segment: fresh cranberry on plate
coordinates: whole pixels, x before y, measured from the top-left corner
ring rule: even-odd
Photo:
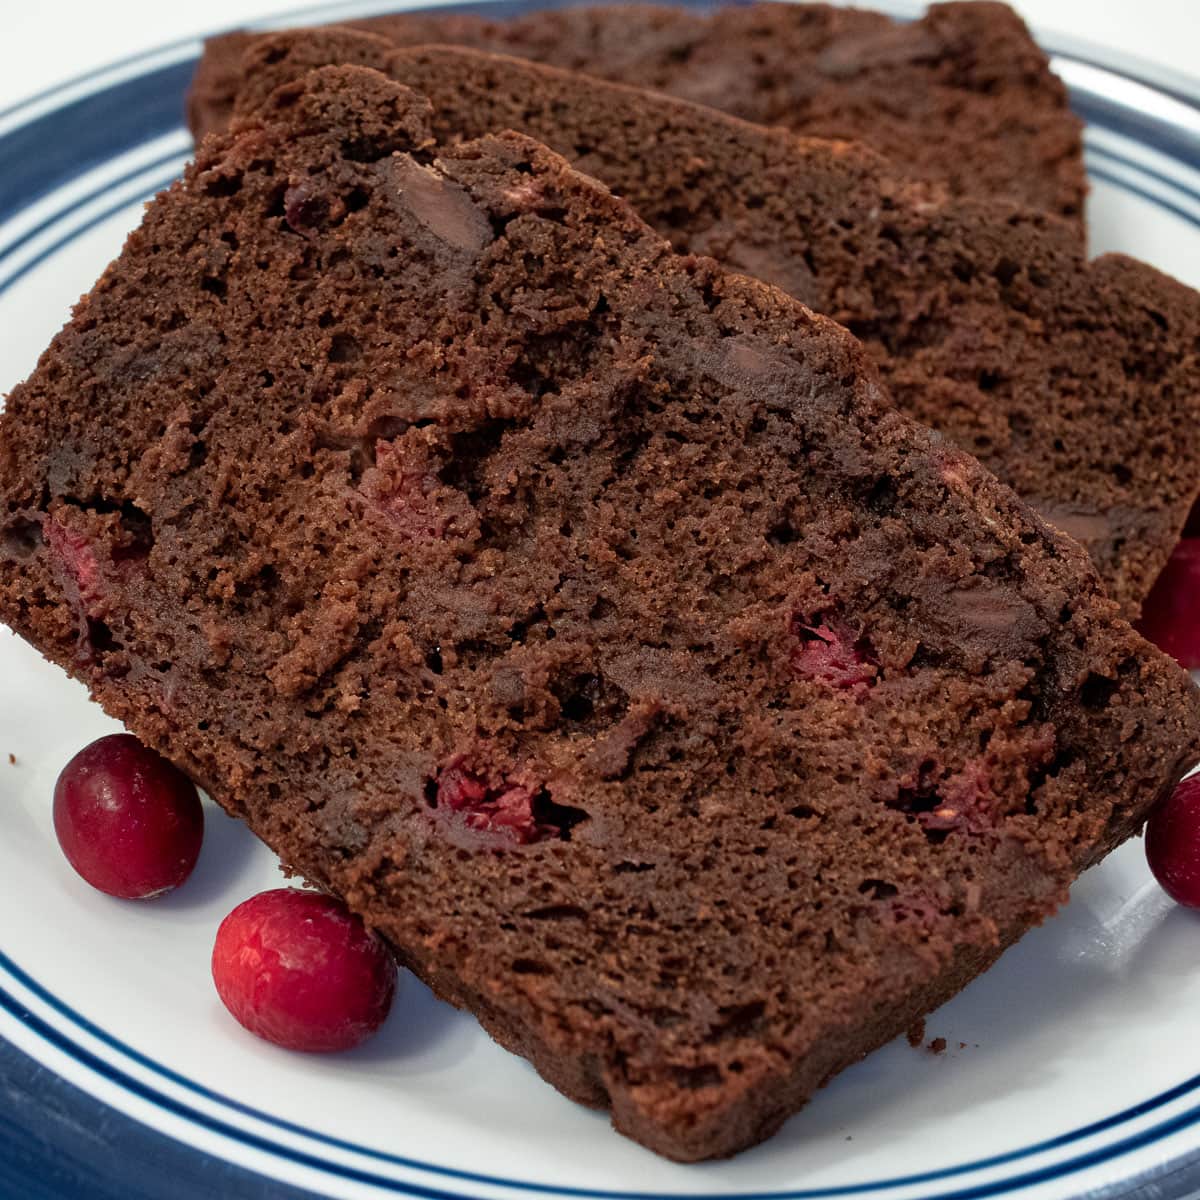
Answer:
[[[1176,547],[1146,600],[1137,627],[1147,639],[1172,656],[1184,667],[1190,669],[1200,667],[1200,537],[1184,537]]]
[[[1146,852],[1150,868],[1161,886],[1178,904],[1200,909],[1200,775],[1195,775],[1181,782],[1169,797],[1154,810],[1149,819],[1146,831]]]
[[[54,789],[53,818],[56,836],[69,862],[83,879],[102,892],[124,899],[150,899],[180,886],[192,872],[200,852],[204,826],[202,806],[195,785],[171,763],[127,733],[100,738],[74,756],[60,774]]]
[[[212,977],[222,1001],[236,1019],[251,1032],[283,1048],[311,1052],[331,1052],[353,1048],[377,1030],[387,1016],[394,996],[396,969],[388,949],[341,902],[320,893],[284,888],[263,892],[238,905],[219,926],[212,955]]]

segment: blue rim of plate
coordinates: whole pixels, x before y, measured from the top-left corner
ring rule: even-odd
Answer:
[[[14,984],[57,1015],[65,1028],[81,1032],[162,1080],[237,1115],[358,1158],[424,1173],[448,1184],[476,1184],[538,1195],[597,1200],[772,1200],[824,1200],[933,1184],[1012,1164],[1116,1130],[1200,1092],[1200,1074],[1117,1113],[1033,1145],[935,1171],[824,1188],[728,1193],[642,1192],[548,1184],[486,1175],[391,1154],[304,1129],[194,1083],[92,1024],[0,952],[0,1010],[88,1072],[164,1110],[250,1148],[339,1179],[428,1200],[464,1200],[463,1194],[385,1176],[283,1145],[176,1100],[91,1051],[29,1008],[3,984]],[[129,57],[41,92],[0,113],[0,231],[25,212],[107,164],[170,134],[181,134],[182,98],[194,69],[200,41],[187,39]],[[1046,45],[1071,92],[1073,107],[1088,123],[1088,175],[1150,203],[1200,229],[1200,88],[1190,81],[1071,42]],[[73,195],[29,227],[0,239],[0,295],[91,229],[159,191],[177,177],[190,148],[183,142]],[[1200,1103],[1134,1133],[1059,1162],[937,1195],[938,1200],[982,1200],[1067,1176],[1108,1162],[1200,1125]],[[367,1],[314,6],[274,17],[268,25],[311,24],[396,9],[400,4]],[[509,15],[537,8],[574,6],[586,0],[492,0],[477,4],[455,4],[439,11]],[[1192,1164],[1191,1152],[1156,1169],[1155,1176]],[[9,271],[4,265],[25,248],[34,248]],[[1123,1181],[1122,1193],[1145,1182],[1146,1176]],[[123,187],[127,191],[117,203],[102,202]],[[702,0],[682,0],[694,8],[710,7]],[[876,1],[876,7],[897,9],[898,4]]]

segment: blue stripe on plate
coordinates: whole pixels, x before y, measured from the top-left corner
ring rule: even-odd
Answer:
[[[0,282],[0,297],[23,278],[78,238],[119,213],[150,198],[171,184],[179,172],[174,171],[169,174],[162,176],[139,195],[128,198],[105,208],[52,242]],[[65,219],[85,203],[95,199],[109,189],[104,188],[97,193],[82,199],[79,204],[67,209],[55,219],[38,228],[42,232]],[[0,261],[7,255],[7,250],[0,252]],[[178,159],[179,155],[171,155],[172,159]]]
[[[170,163],[175,165],[182,157],[179,151],[172,151],[107,181],[100,187],[78,197],[71,203],[4,245],[0,252],[0,264],[22,247],[60,223],[68,216],[107,192],[114,191],[142,175],[147,174]],[[151,195],[173,179],[178,172],[174,170],[164,183],[158,183],[141,195]],[[123,203],[137,203],[136,198]],[[57,248],[65,243],[60,241],[55,244]]]
[[[0,988],[0,1005],[42,1038],[90,1070],[147,1101],[221,1135],[303,1166],[314,1168],[353,1181],[428,1200],[463,1200],[461,1194],[400,1182],[285,1147],[190,1108],[148,1086],[87,1051],[29,1012],[4,990]],[[940,1194],[938,1200],[976,1200],[1005,1194],[1101,1164],[1200,1123],[1200,1105],[1137,1134],[1058,1164],[977,1186]],[[491,1184],[543,1195],[586,1197],[590,1200],[695,1200],[695,1193],[652,1193],[555,1187],[449,1170],[339,1144],[358,1153],[455,1179]],[[813,1200],[856,1195],[880,1185],[865,1184],[824,1189],[716,1194],[705,1196],[705,1200]],[[927,1182],[958,1173],[959,1168],[898,1181],[894,1184]],[[158,1068],[164,1076],[201,1094],[208,1091],[163,1068]],[[105,1043],[119,1048],[122,1044],[80,1019],[79,1023]],[[266,1117],[268,1122],[328,1143],[334,1141]],[[71,1012],[34,983],[33,988],[47,998],[54,1008]],[[18,976],[24,974],[1,955],[0,964]],[[152,1061],[123,1047],[136,1061],[155,1067]],[[238,1103],[223,1101],[249,1115],[262,1116]],[[1198,1081],[1192,1081],[1188,1090],[1194,1090]]]
[[[1168,212],[1193,226],[1200,226],[1200,221],[1195,214],[1172,203],[1164,197],[1139,187],[1129,181],[1092,164],[1089,168],[1089,177],[1100,180],[1122,189]],[[1107,157],[1124,165],[1140,171],[1140,167],[1130,161],[1121,159],[1115,155],[1108,153]]]
[[[181,98],[195,68],[195,59],[188,59],[121,83],[58,108],[0,137],[0,223],[40,200],[72,180],[135,147],[178,128],[182,118]]]
[[[1188,199],[1200,203],[1200,189],[1191,188],[1180,178],[1168,175],[1144,163],[1131,158],[1114,149],[1104,146],[1085,143],[1085,156],[1104,158],[1123,166],[1132,167],[1140,174],[1161,184]],[[1089,175],[1095,173],[1089,169]]]

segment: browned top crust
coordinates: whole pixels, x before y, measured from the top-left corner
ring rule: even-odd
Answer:
[[[877,12],[817,4],[766,3],[720,8],[712,13],[649,5],[596,6],[537,12],[509,21],[434,12],[396,14],[357,22],[356,26],[401,46],[451,42],[520,57],[698,101],[755,123],[784,126],[807,136],[859,141],[888,156],[912,177],[944,183],[954,195],[1003,196],[1067,218],[1081,228],[1086,187],[1080,122],[1070,111],[1065,90],[1018,16],[1005,4],[980,2],[936,4],[919,20],[900,24]],[[240,32],[209,41],[189,99],[189,120],[196,135],[226,126],[243,75],[239,59],[250,39]]]

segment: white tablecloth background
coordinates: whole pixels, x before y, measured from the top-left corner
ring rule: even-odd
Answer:
[[[303,6],[303,0],[89,0],[0,0],[0,110],[34,92],[126,55],[187,36],[198,35]],[[1200,0],[1011,0],[1035,29],[1071,35],[1200,78]],[[871,7],[871,0],[858,0],[863,7]]]

